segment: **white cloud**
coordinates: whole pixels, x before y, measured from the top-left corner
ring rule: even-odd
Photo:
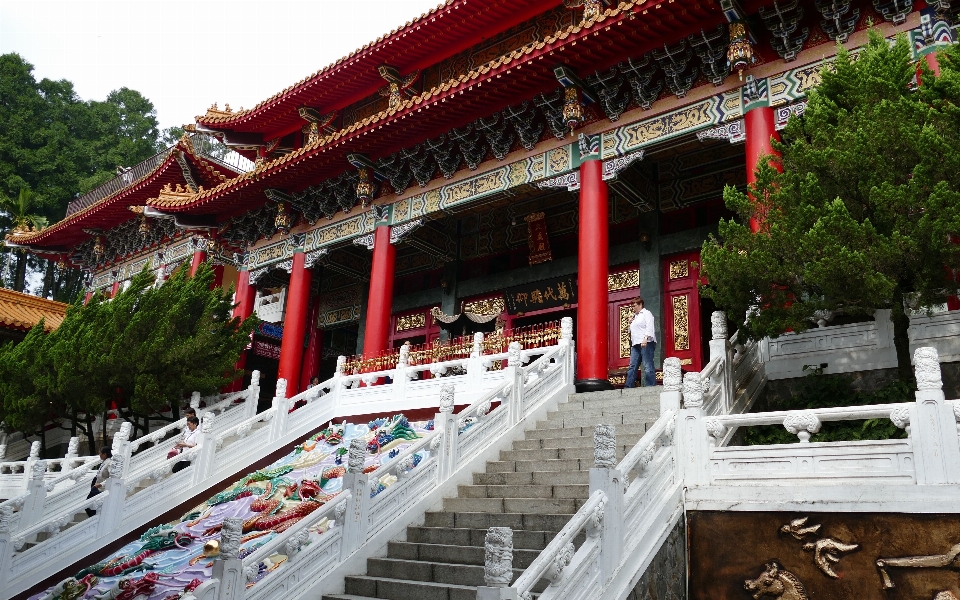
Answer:
[[[187,123],[213,103],[250,107],[439,4],[441,0],[125,0],[0,0],[0,53],[17,52],[34,65],[36,78],[70,79],[83,99],[103,99],[112,90],[126,86],[139,91],[155,104],[162,128]]]

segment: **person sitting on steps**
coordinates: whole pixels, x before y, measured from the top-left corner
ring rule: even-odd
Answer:
[[[195,415],[187,418],[187,427],[189,429],[185,433],[183,441],[177,442],[174,447],[180,449],[181,453],[184,448],[192,448],[196,446],[199,440],[200,431],[198,428],[199,424],[199,420]],[[186,460],[181,460],[174,465],[172,472],[178,472],[186,468],[190,465],[190,461]]]

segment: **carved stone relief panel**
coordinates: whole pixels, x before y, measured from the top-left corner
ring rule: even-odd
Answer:
[[[690,564],[689,592],[691,600],[730,600],[739,599],[808,600],[822,598],[837,600],[952,600],[960,598],[960,515],[946,514],[741,512],[718,512],[700,511],[688,513]]]
[[[686,558],[686,539],[683,519],[681,519],[671,532],[634,588],[627,597],[627,600],[685,600]]]

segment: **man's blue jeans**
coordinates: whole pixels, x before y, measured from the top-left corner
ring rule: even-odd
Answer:
[[[635,387],[637,372],[638,368],[642,362],[644,374],[644,385],[649,386],[656,385],[655,369],[653,360],[655,354],[656,342],[647,342],[646,346],[642,346],[638,344],[631,347],[631,357],[630,364],[625,384],[625,388],[630,388]]]

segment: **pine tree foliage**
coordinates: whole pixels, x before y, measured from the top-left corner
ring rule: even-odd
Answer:
[[[177,419],[180,402],[194,390],[210,395],[240,375],[234,366],[256,323],[255,316],[242,322],[232,316],[232,290],[210,289],[214,278],[213,270],[204,263],[192,278],[182,268],[160,286],[155,286],[152,273],[145,270],[133,278],[129,286],[110,300],[97,293],[85,306],[80,299],[69,307],[60,328],[46,335],[39,324],[21,342],[0,347],[0,418],[11,428],[31,433],[53,418],[66,419],[73,431],[83,431],[90,440],[100,433],[93,430],[94,417],[104,415],[114,402],[124,416],[145,433],[147,420],[170,408]]]
[[[748,315],[740,335],[753,339],[806,329],[815,323],[814,313],[822,310],[841,311],[848,315],[869,315],[879,308],[890,308],[900,373],[905,379],[911,376],[907,331],[909,320],[905,307],[924,308],[940,303],[959,290],[948,269],[960,266],[960,246],[951,242],[951,234],[960,234],[960,51],[954,46],[938,54],[942,74],[935,78],[923,62],[913,63],[907,38],[900,36],[892,43],[871,30],[869,42],[855,58],[841,47],[832,68],[822,70],[822,84],[808,93],[808,104],[802,117],[791,117],[776,148],[782,155],[783,174],[764,163],[748,195],[728,186],[724,192],[725,203],[739,218],[721,221],[718,236],[709,238],[702,248],[703,271],[709,282],[702,292],[731,315]],[[760,221],[760,232],[752,234],[748,225],[750,217]]]

